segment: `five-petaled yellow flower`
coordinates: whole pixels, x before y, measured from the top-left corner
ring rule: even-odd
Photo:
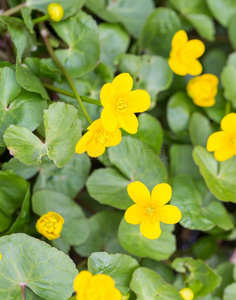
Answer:
[[[199,106],[204,107],[209,107],[214,105],[215,103],[215,97],[217,93],[217,88],[219,81],[217,77],[215,75],[211,74],[203,74],[203,75],[193,78],[188,82],[187,87],[187,91],[188,95],[192,98],[194,103]]]
[[[190,300],[194,299],[194,294],[192,290],[188,288],[184,288],[179,291],[181,296],[183,300]]]
[[[106,147],[118,145],[121,141],[122,137],[120,129],[116,128],[115,129],[114,131],[110,132],[104,129],[103,125],[102,124],[101,119],[98,119],[93,122],[88,128],[88,132],[84,134],[77,144],[75,152],[79,154],[84,153],[86,150],[90,157],[97,157],[103,154],[105,150]]]
[[[207,150],[210,151],[214,151],[214,156],[217,161],[223,161],[228,159],[236,155],[236,113],[230,113],[223,118],[221,122],[221,127],[222,131],[219,131],[214,133],[208,138],[207,145]]]
[[[171,69],[176,74],[184,76],[188,74],[193,75],[198,75],[202,73],[202,64],[196,59],[203,55],[205,48],[204,43],[199,40],[195,39],[188,41],[188,37],[185,31],[181,30],[174,35],[172,42],[172,49],[170,53],[170,57],[168,61]]]
[[[129,184],[127,190],[130,197],[136,204],[133,205],[127,209],[124,216],[127,223],[135,225],[141,224],[140,226],[140,230],[143,236],[149,239],[156,239],[160,236],[161,232],[160,225],[160,221],[167,224],[174,224],[180,221],[181,217],[181,213],[179,209],[175,206],[171,205],[164,205],[171,200],[172,190],[169,184],[164,183],[156,185],[153,189],[150,196],[150,193],[146,186],[142,183],[138,181]]]
[[[57,213],[55,212],[48,212],[48,213],[41,216],[38,220],[36,224],[36,227],[37,231],[47,238],[49,240],[53,240],[58,238],[59,237],[63,227],[64,221],[63,217]]]
[[[122,73],[114,78],[114,80],[110,83],[105,84],[102,88],[100,94],[101,103],[104,108],[101,113],[101,120],[104,127],[109,132],[113,131],[117,128],[122,128],[126,131],[132,134],[136,134],[138,127],[138,120],[134,113],[140,113],[145,111],[149,108],[151,104],[151,100],[149,95],[146,91],[142,90],[137,90],[131,91],[133,87],[133,80],[129,73]]]
[[[52,21],[57,22],[58,22],[63,18],[64,12],[63,8],[60,4],[54,3],[52,3],[48,5],[47,10],[50,17]]]
[[[115,288],[115,283],[113,279],[108,275],[104,274],[98,274],[93,276],[89,271],[81,271],[76,277],[73,285],[75,290],[77,294],[76,296],[76,300],[121,300],[122,296],[119,290]]]

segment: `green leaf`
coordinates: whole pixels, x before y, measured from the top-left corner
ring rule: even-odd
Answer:
[[[235,300],[236,296],[236,283],[233,283],[231,284],[225,288],[223,298],[223,300]]]
[[[188,174],[192,176],[196,179],[201,179],[201,175],[196,165],[193,160],[192,155],[193,147],[190,145],[184,145],[172,144],[171,148],[170,149],[170,161],[171,171],[172,177],[173,177],[179,174]]]
[[[12,170],[13,172],[26,180],[34,176],[38,171],[38,167],[36,166],[29,166],[22,163],[17,159],[16,158],[12,158],[7,162],[2,165],[2,170]]]
[[[44,159],[40,167],[39,174],[36,181],[34,185],[34,192],[41,189],[46,189],[55,190],[69,196],[69,197],[74,198],[78,193],[84,186],[90,171],[91,164],[90,160],[87,155],[84,154],[80,155],[76,154],[71,161],[62,168],[58,169],[54,163],[46,159]]]
[[[202,182],[197,182],[192,178],[188,175],[183,174],[175,177],[172,184],[173,192],[171,203],[179,208],[182,213],[182,219],[180,220],[180,224],[185,227],[192,230],[196,230],[207,231],[211,229],[215,226],[217,226],[225,230],[233,229],[233,225],[234,226],[228,213],[224,206],[209,193],[204,183]]]
[[[40,216],[50,211],[53,211],[61,215],[64,219],[63,229],[59,239],[70,245],[76,246],[81,244],[85,242],[89,235],[90,230],[88,221],[85,216],[82,210],[72,199],[67,196],[55,191],[47,190],[39,190],[34,193],[32,199],[32,206],[33,210],[36,214]]]
[[[220,286],[214,291],[214,294],[222,298],[223,298],[223,293],[225,288],[234,281],[233,276],[233,274],[234,264],[231,263],[227,261],[226,261],[219,264],[217,264],[216,271],[218,275],[222,277],[222,281]]]
[[[42,114],[43,110],[47,107],[46,103],[39,95],[22,90],[16,81],[14,71],[7,67],[0,69],[0,96],[1,94],[0,103],[0,117],[1,121],[0,130],[0,147],[4,147],[3,134],[10,124],[16,125],[23,126],[31,130],[35,130],[39,126],[42,121]]]
[[[118,66],[120,72],[126,72],[130,73],[134,80],[134,89],[142,89],[147,90],[151,97],[152,101],[156,101],[156,98],[159,93],[169,88],[172,82],[173,78],[173,73],[169,68],[167,60],[162,57],[158,56],[148,56],[150,55],[137,56],[130,54],[121,54],[117,60]]]
[[[227,57],[226,53],[221,49],[215,48],[206,52],[204,55],[202,62],[205,74],[206,73],[208,73],[216,75],[219,78],[222,71],[222,70],[226,63]]]
[[[148,53],[160,55],[165,57],[169,57],[169,55],[171,48],[171,42],[173,37],[175,33],[181,29],[181,22],[179,17],[176,12],[168,8],[160,7],[152,12],[149,16],[147,20],[143,29],[140,42],[142,47],[148,50]]]
[[[186,257],[184,258],[178,258],[173,261],[172,266],[177,272],[183,273],[187,275],[186,279],[185,280],[185,285],[189,285],[189,287],[193,289],[193,287],[197,285],[198,286],[197,290],[193,290],[194,294],[195,294],[195,298],[202,297],[207,295],[213,291],[220,285],[221,281],[221,277],[217,276],[215,272],[207,266],[207,264],[200,260],[194,260],[194,259],[190,257]]]
[[[129,224],[123,219],[121,222],[118,233],[118,238],[123,248],[130,253],[136,256],[142,257],[146,257],[151,258],[158,261],[167,259],[174,253],[176,249],[175,240],[175,236],[171,232],[174,226],[170,225],[166,225],[161,222],[161,227],[162,231],[161,235],[158,239],[150,240],[142,236],[140,232],[139,225],[133,225]]]
[[[158,299],[163,300],[180,300],[182,299],[178,291],[172,286],[168,284],[157,274],[153,271],[149,269],[145,268],[138,268],[133,274],[132,279],[130,285],[131,289],[135,292],[137,296],[137,300],[154,300]]]
[[[236,49],[236,39],[234,33],[236,29],[236,15],[234,15],[230,18],[229,22],[228,31],[228,35],[231,43],[235,51]],[[236,9],[235,12],[236,14]]]
[[[221,78],[222,84],[224,88],[225,92],[224,93],[225,98],[232,102],[234,108],[235,107],[236,109],[236,87],[234,83],[236,79],[236,52],[230,54],[228,60],[227,59],[227,64],[224,68],[222,73],[221,74]]]
[[[126,31],[119,24],[115,24],[101,23],[99,26],[99,35],[101,46],[101,62],[105,63],[107,65],[114,71],[115,69],[114,60],[117,55],[126,52],[130,42],[130,38]]]
[[[71,1],[63,0],[56,0],[56,3],[61,5],[62,6],[64,11],[64,15],[63,18],[66,18],[72,15],[78,11],[83,5],[85,1],[86,0],[69,0]],[[55,3],[55,1],[53,0],[26,0],[27,4],[30,8],[39,10],[46,14],[47,12],[47,8],[50,3]]]
[[[95,21],[92,17],[81,11],[79,11],[76,15],[66,20],[57,23],[53,21],[51,24],[53,28],[62,40],[68,45],[68,49],[61,49],[54,51],[60,61],[70,74],[73,77],[79,77],[84,74],[94,69],[99,59],[100,55],[100,50],[98,28]]]
[[[206,147],[207,142],[208,138],[213,132],[209,119],[203,115],[197,112],[195,112],[191,117],[189,128],[190,137],[193,145],[195,146],[199,145],[205,147]]]
[[[141,0],[136,0],[116,1],[110,0],[106,1],[100,0],[86,0],[86,7],[90,10],[95,14],[99,16],[100,18],[112,23],[121,23],[126,29],[130,34],[136,38],[140,35],[142,29],[148,16],[152,11],[154,7],[154,4],[152,0],[147,0],[144,2]]]
[[[21,299],[21,285],[28,286],[35,294],[44,299],[51,300],[65,300],[71,296],[73,291],[73,281],[77,273],[75,266],[71,259],[68,256],[47,244],[46,243],[24,234],[11,234],[13,235],[2,237],[0,239],[0,247],[2,255],[2,259],[0,265],[0,291],[2,299]]]
[[[151,190],[156,184],[166,182],[167,176],[165,168],[162,162],[154,151],[134,137],[124,137],[122,141],[118,146],[108,149],[109,157],[110,162],[115,169],[109,168],[95,170],[88,180],[86,186],[87,184],[88,191],[91,196],[102,204],[107,204],[122,209],[128,208],[133,202],[129,197],[127,191],[127,187],[130,182],[137,180],[143,182]]]
[[[174,0],[168,0],[174,8],[178,10],[184,14],[196,13],[197,14],[203,14],[210,15],[210,13],[206,3],[205,0],[193,0],[195,1],[181,0],[176,1]]]
[[[189,98],[185,92],[178,92],[175,94],[169,99],[167,109],[167,117],[168,123],[171,129],[174,133],[180,133],[188,129],[189,124],[191,115],[194,111],[198,111],[199,110],[193,103],[191,98]]]
[[[94,252],[105,250],[106,252],[113,253],[119,253],[123,252],[123,250],[119,243],[117,237],[117,233],[118,229],[122,216],[120,213],[116,212],[108,211],[109,212],[104,211],[94,214],[89,220],[89,226],[91,230],[89,238],[81,245],[75,248],[76,252],[82,256],[86,257],[90,255]]]
[[[228,25],[231,18],[236,12],[236,2],[233,0],[206,0],[207,4],[211,12],[216,19],[221,25],[225,27]]]
[[[216,253],[218,247],[216,239],[212,237],[208,236],[205,236],[199,239],[193,244],[192,249],[193,253],[196,258],[201,258],[199,259],[205,260],[209,258],[215,253]]]
[[[210,153],[205,149],[199,146],[196,146],[193,152],[193,158],[195,162],[198,166],[201,173],[209,189],[214,196],[220,200],[228,202],[229,201],[236,203],[236,193],[235,186],[236,176],[235,172],[236,166],[236,156],[223,162],[217,162],[211,153]]]
[[[223,95],[223,89],[219,89],[215,99],[216,99],[216,102],[214,106],[210,107],[204,108],[204,110],[210,119],[211,119],[215,122],[219,124],[225,115],[225,107],[226,103],[225,99]]]
[[[29,7],[23,7],[21,10],[22,17],[26,26],[32,35],[33,33],[34,35],[34,23],[32,22],[31,13],[32,9]]]
[[[133,273],[139,266],[138,262],[133,258],[127,255],[123,254],[109,254],[105,252],[98,252],[91,255],[88,260],[88,269],[93,275],[98,274],[106,274],[110,276],[114,279],[116,286],[121,292],[124,295],[128,294],[130,281]]]
[[[146,258],[142,260],[141,265],[143,267],[149,268],[150,269],[154,271],[160,276],[168,283],[173,283],[175,276],[173,271],[171,267],[165,263],[163,262],[157,261],[150,259]]]
[[[212,18],[206,15],[194,14],[190,14],[185,17],[196,30],[200,36],[208,40],[209,41],[214,41],[215,37],[215,27],[214,22]]]

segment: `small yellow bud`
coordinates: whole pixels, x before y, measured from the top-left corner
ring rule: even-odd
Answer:
[[[64,220],[61,215],[58,214],[54,212],[48,212],[48,213],[41,216],[38,220],[36,224],[36,227],[37,231],[47,238],[49,240],[53,240],[59,237],[63,227]]]
[[[190,300],[194,299],[194,294],[192,290],[188,288],[184,288],[179,291],[181,296],[183,300]]]
[[[64,12],[63,8],[60,4],[54,3],[50,3],[52,4],[49,4],[47,9],[48,11],[48,13],[52,21],[57,22],[58,22],[63,18]]]
[[[2,258],[2,254],[0,252],[0,261]]]

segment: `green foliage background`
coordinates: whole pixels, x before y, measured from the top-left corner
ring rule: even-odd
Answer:
[[[0,269],[0,300],[22,300],[22,285],[27,300],[66,300],[73,296],[73,281],[79,270],[87,269],[94,274],[103,273],[112,276],[124,299],[153,300],[181,300],[179,289],[190,287],[198,300],[236,300],[236,294],[236,205],[236,156],[219,164],[205,148],[209,135],[220,129],[220,122],[231,103],[231,112],[236,112],[236,0],[74,0],[56,0],[65,10],[64,19],[59,23],[47,22],[46,26],[51,33],[50,42],[58,59],[67,70],[81,96],[98,99],[102,85],[113,80],[116,75],[123,72],[129,72],[134,80],[134,89],[144,89],[150,94],[152,102],[151,108],[147,113],[139,114],[139,129],[136,135],[123,134],[122,142],[118,146],[110,148],[98,159],[91,160],[86,154],[74,154],[76,144],[87,128],[88,124],[63,74],[49,56],[39,32],[39,26],[33,24],[32,20],[45,13],[50,0],[27,0],[26,5],[13,16],[0,15],[0,148],[1,160],[0,183]],[[172,186],[173,192],[171,203],[179,207],[183,216],[179,224],[175,226],[162,224],[162,234],[158,240],[149,240],[140,235],[139,227],[126,223],[123,217],[124,212],[132,203],[127,193],[127,185],[134,180],[142,181],[150,190],[158,183],[168,182]],[[167,63],[173,35],[180,29],[187,31],[189,37],[203,40],[207,50],[201,60],[204,72],[217,75],[220,81],[215,107],[198,108],[186,94],[186,85],[191,76],[180,77],[172,73]],[[34,227],[38,217],[49,211],[54,211],[61,214],[66,221],[60,237],[52,242],[43,240]],[[93,120],[99,118],[101,107],[85,102],[86,108]],[[16,0],[3,0],[2,9],[19,5],[24,1]],[[52,85],[56,89],[62,89],[65,93],[58,93],[46,87],[45,83]]]

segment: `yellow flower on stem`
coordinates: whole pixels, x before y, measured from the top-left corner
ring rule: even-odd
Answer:
[[[160,225],[160,221],[167,224],[174,224],[180,221],[181,217],[181,213],[179,209],[175,206],[171,205],[164,205],[171,200],[172,190],[169,184],[164,183],[156,185],[153,189],[150,196],[150,193],[146,186],[142,183],[138,181],[129,184],[127,188],[128,193],[130,198],[136,203],[130,207],[126,210],[124,218],[125,218],[126,222],[135,225],[141,224],[140,226],[140,230],[143,236],[149,239],[158,239],[161,233]]]
[[[219,131],[214,133],[208,138],[207,145],[207,150],[211,152],[212,151],[214,151],[214,156],[217,161],[224,161],[236,155],[236,113],[230,113],[223,118],[221,122],[221,127],[222,131]]]
[[[192,98],[194,103],[199,106],[204,107],[209,107],[214,105],[215,103],[215,97],[217,93],[217,88],[219,81],[217,77],[215,75],[211,74],[206,74],[193,78],[188,82],[187,87],[187,91],[188,95]]]
[[[58,22],[63,18],[64,12],[63,8],[60,4],[54,3],[52,3],[48,5],[47,10],[50,17],[52,21],[57,22]]]
[[[195,39],[188,41],[188,37],[185,31],[181,30],[174,35],[172,41],[172,45],[171,43],[172,48],[170,53],[170,57],[168,61],[170,67],[173,72],[179,75],[184,76],[188,74],[193,75],[199,75],[202,71],[202,67],[201,63],[196,59],[202,56],[205,51],[205,47],[203,43],[199,40]]]
[[[179,292],[183,300],[190,300],[194,299],[194,294],[192,290],[188,288],[184,288],[179,291]]]
[[[77,294],[76,296],[76,300],[121,300],[122,296],[119,290],[115,288],[115,283],[113,279],[108,275],[104,274],[98,274],[93,276],[89,271],[81,271],[76,277],[73,285],[75,290]]]
[[[146,91],[142,90],[137,90],[131,91],[133,87],[133,80],[129,73],[122,73],[114,78],[114,80],[110,83],[105,84],[102,88],[100,94],[101,103],[104,108],[101,113],[101,120],[104,127],[107,131],[113,131],[117,128],[122,128],[126,131],[132,134],[136,134],[138,127],[138,120],[134,113],[140,113],[145,111],[149,108],[151,104],[151,100],[149,95]]]
[[[83,153],[87,151],[88,155],[91,157],[97,157],[101,155],[105,152],[105,148],[107,147],[114,146],[118,145],[121,141],[122,137],[120,129],[116,128],[114,131],[110,132],[104,129],[103,125],[102,124],[101,119],[98,119],[93,122],[88,128],[88,132],[84,134],[77,144],[76,147],[75,152],[79,154]]]
[[[36,224],[36,227],[37,231],[47,238],[49,240],[53,240],[58,238],[59,237],[63,227],[64,221],[63,217],[57,213],[55,212],[48,212],[48,213],[41,216],[38,220]]]

